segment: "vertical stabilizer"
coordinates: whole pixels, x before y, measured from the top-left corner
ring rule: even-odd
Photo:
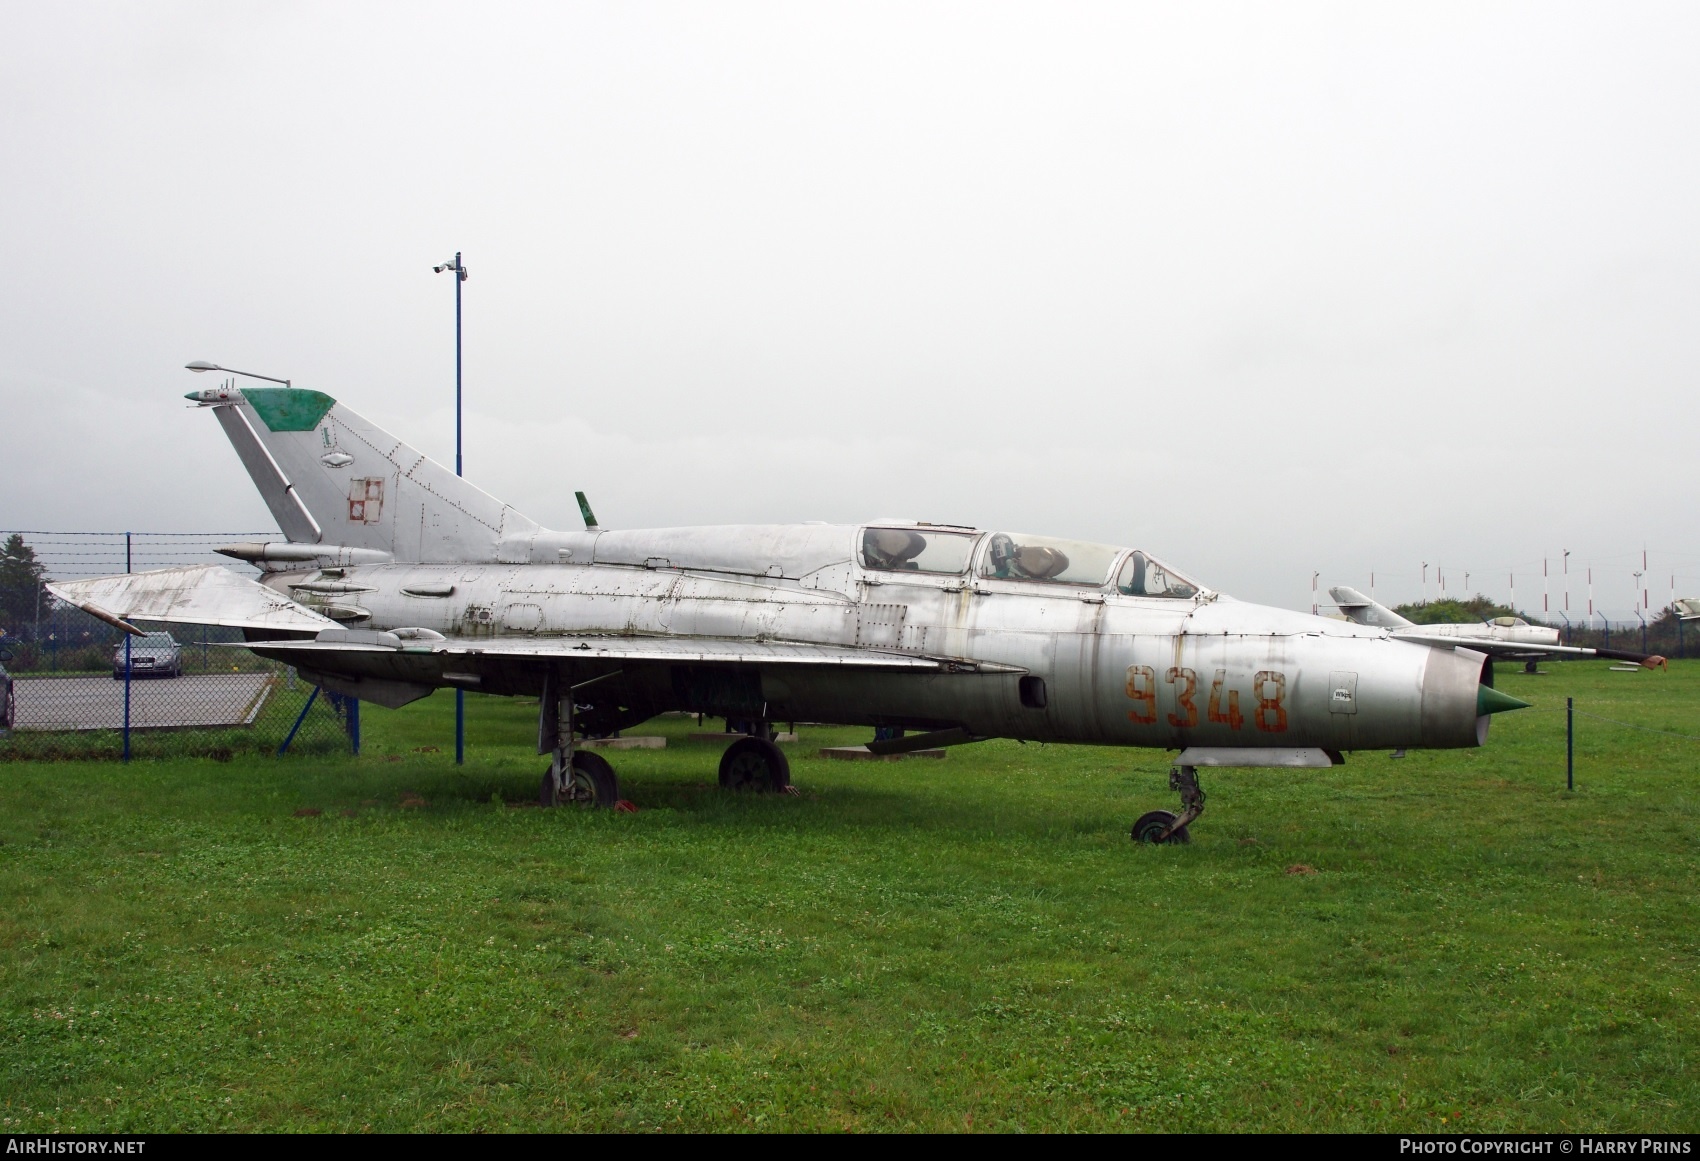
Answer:
[[[1329,588],[1329,593],[1345,616],[1351,621],[1361,625],[1393,629],[1413,626],[1412,622],[1354,589],[1346,586],[1338,586]]]
[[[249,388],[211,400],[192,392],[188,397],[212,408],[279,526],[291,542],[377,550],[405,563],[520,562],[530,559],[532,542],[542,530],[538,524],[469,483],[321,392],[290,388]]]

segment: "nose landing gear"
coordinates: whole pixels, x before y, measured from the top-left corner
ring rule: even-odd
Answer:
[[[1133,825],[1130,836],[1133,842],[1184,844],[1190,842],[1189,824],[1202,814],[1205,804],[1205,795],[1197,780],[1195,768],[1191,766],[1176,766],[1171,769],[1169,779],[1171,788],[1180,792],[1183,809],[1179,815],[1165,810],[1155,810],[1142,815]]]

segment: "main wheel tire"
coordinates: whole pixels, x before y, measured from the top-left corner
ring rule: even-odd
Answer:
[[[764,738],[751,736],[739,740],[728,747],[719,763],[719,784],[725,790],[768,793],[785,791],[790,785],[789,763],[783,751],[774,743]]]
[[[574,805],[583,808],[612,808],[619,799],[617,777],[611,765],[599,755],[593,752],[574,750],[572,762],[572,779],[562,792],[557,793],[551,769],[546,767],[542,779],[539,802],[546,807]]]
[[[1132,827],[1130,838],[1137,843],[1155,843],[1159,841],[1159,837],[1178,817],[1175,813],[1165,810],[1154,810],[1139,817]],[[1164,842],[1175,844],[1190,843],[1190,834],[1185,826],[1171,833]]]

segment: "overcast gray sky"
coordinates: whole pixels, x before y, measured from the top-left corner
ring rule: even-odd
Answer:
[[[1423,560],[1500,598],[1515,568],[1520,603],[1538,608],[1540,561],[1570,547],[1612,615],[1630,616],[1631,570],[1649,550],[1654,604],[1700,591],[1695,522],[1696,319],[1700,314],[1700,8],[1692,4],[645,4],[1,4],[0,52],[0,527],[209,531],[273,526],[213,421],[184,407],[188,359],[208,359],[324,390],[440,459],[452,460],[453,290],[430,266],[465,251],[468,477],[550,526],[574,527],[573,488],[585,488],[608,526],[908,516],[1138,544],[1244,599],[1306,607],[1312,570],[1394,600],[1417,596]]]

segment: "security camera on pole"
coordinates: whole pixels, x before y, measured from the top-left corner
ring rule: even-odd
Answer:
[[[455,446],[455,472],[457,476],[463,476],[462,439],[462,327],[461,284],[467,279],[468,273],[462,262],[461,253],[457,252],[451,262],[434,266],[434,273],[448,271],[455,274],[456,329]],[[455,728],[455,764],[464,764],[465,732],[465,695],[463,690],[457,688],[455,692],[456,705]]]

